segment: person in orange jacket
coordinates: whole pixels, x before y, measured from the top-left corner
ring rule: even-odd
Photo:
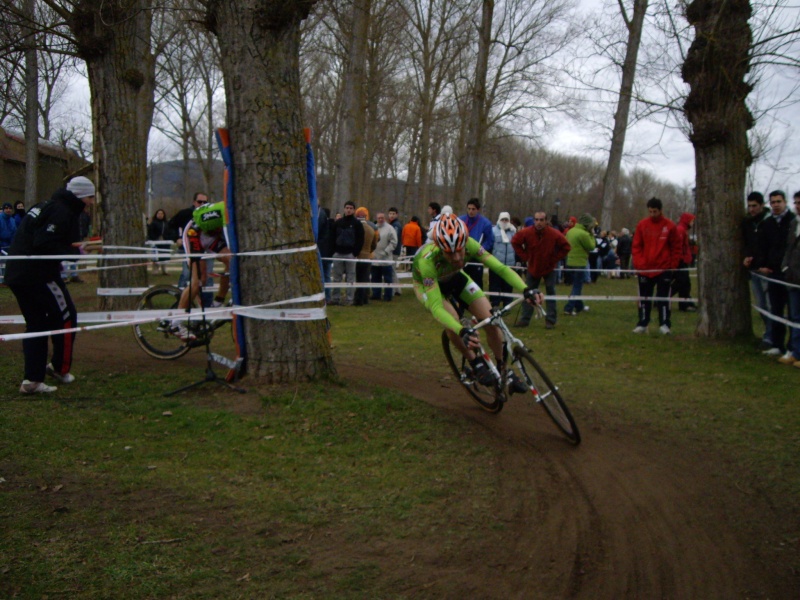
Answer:
[[[422,245],[422,232],[419,219],[417,216],[412,216],[410,221],[402,228],[402,244],[406,250],[406,256],[413,257]]]

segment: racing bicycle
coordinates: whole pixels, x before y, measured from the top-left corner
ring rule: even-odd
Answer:
[[[519,298],[502,308],[493,309],[491,316],[479,322],[474,318],[468,326],[477,330],[490,325],[497,326],[503,337],[503,363],[498,369],[482,346],[474,351],[482,356],[497,380],[494,385],[486,386],[476,380],[469,362],[452,342],[446,330],[442,334],[442,345],[448,363],[458,381],[469,394],[483,409],[493,413],[500,413],[509,396],[508,386],[510,374],[512,369],[530,390],[523,395],[541,405],[558,428],[573,444],[578,445],[581,439],[576,423],[560,392],[521,340],[514,336],[502,318],[525,299]],[[537,305],[537,310],[543,313],[543,309]]]
[[[173,285],[156,285],[146,290],[139,299],[135,310],[142,311],[156,310],[161,311],[173,310],[173,315],[157,320],[133,324],[133,329],[136,341],[143,350],[152,357],[163,360],[173,360],[185,355],[190,349],[208,345],[216,330],[230,322],[230,318],[221,318],[193,319],[186,322],[187,329],[197,337],[193,340],[184,341],[169,332],[172,319],[186,313],[177,307],[183,290]],[[198,308],[197,298],[192,298],[192,308]]]

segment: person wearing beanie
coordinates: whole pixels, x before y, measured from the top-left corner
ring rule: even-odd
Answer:
[[[95,202],[95,186],[87,177],[75,177],[63,188],[56,191],[50,199],[34,206],[25,216],[9,249],[9,256],[37,256],[79,254],[80,238],[80,216],[84,209]],[[77,312],[60,271],[61,258],[10,261],[6,273],[6,283],[16,298],[26,323],[26,333],[43,332],[77,327]],[[48,364],[48,336],[42,336],[24,339],[22,344],[25,364],[24,378],[19,391],[24,394],[47,393],[56,391],[57,387],[44,384],[46,374],[63,384],[71,384],[76,378],[70,373],[74,352],[75,332],[52,335],[52,358]]]
[[[665,335],[671,333],[671,311],[669,299],[674,272],[680,263],[681,249],[680,239],[675,224],[669,219],[663,216],[663,206],[660,199],[653,197],[647,203],[649,216],[641,220],[635,229],[632,246],[632,255],[634,266],[637,270],[639,293],[638,323],[632,332],[637,334],[646,333],[650,321],[653,304],[653,292],[660,299],[655,302],[659,320],[659,331]]]
[[[0,212],[0,250],[4,251],[9,248],[17,230],[17,222],[14,216],[14,210],[12,204],[8,203],[4,203],[2,206],[2,212]]]
[[[596,247],[596,241],[592,232],[595,220],[591,214],[585,212],[567,232],[565,236],[570,248],[566,258],[566,266],[564,278],[565,284],[572,284],[571,297],[564,309],[564,314],[568,316],[576,316],[585,310],[584,302],[579,299],[582,294],[582,288],[585,281],[585,272],[588,262],[589,253]]]
[[[509,212],[501,212],[493,229],[494,245],[492,255],[505,265],[511,267],[516,266],[516,255],[511,242],[517,229],[511,222],[511,218]],[[490,270],[489,277],[489,297],[490,303],[493,308],[510,303],[514,298],[505,294],[512,292],[512,287],[499,275]]]
[[[364,207],[358,207],[355,213],[356,218],[360,223],[364,232],[362,245],[357,256],[359,260],[356,264],[356,276],[355,280],[357,284],[363,284],[370,283],[371,271],[372,266],[370,261],[374,258],[374,251],[377,245],[378,237],[377,231],[373,225],[369,220],[369,211]],[[369,303],[370,288],[366,287],[360,287],[355,290],[353,306],[361,306]]]

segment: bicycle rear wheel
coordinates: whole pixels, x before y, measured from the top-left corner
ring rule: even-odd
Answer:
[[[445,356],[452,371],[457,380],[477,403],[488,412],[498,413],[502,410],[504,403],[498,396],[497,390],[493,387],[483,386],[473,378],[469,363],[452,343],[446,331],[442,331],[442,344]]]
[[[514,365],[520,370],[537,402],[540,403],[555,424],[573,444],[578,445],[581,439],[577,425],[558,389],[552,382],[542,368],[527,350],[517,347],[514,351]]]
[[[192,347],[169,332],[171,320],[168,318],[154,321],[132,325],[136,341],[143,350],[152,357],[163,360],[171,360],[185,355]],[[177,308],[181,293],[180,288],[170,285],[160,285],[149,288],[140,298],[135,310],[167,310]]]

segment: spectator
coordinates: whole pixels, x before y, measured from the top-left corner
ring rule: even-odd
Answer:
[[[413,257],[422,244],[422,232],[419,223],[419,218],[416,216],[412,216],[410,221],[402,228],[402,243],[406,251],[406,257]]]
[[[788,300],[787,288],[784,284],[784,277],[781,268],[786,251],[787,241],[790,230],[794,228],[795,214],[788,210],[785,193],[781,190],[776,190],[769,193],[769,201],[772,214],[761,224],[757,237],[757,252],[751,264],[762,275],[771,280],[766,282],[771,314],[783,320]],[[781,356],[787,353],[785,324],[779,320],[773,320],[771,330],[772,348],[763,352],[770,356]]]
[[[460,219],[465,222],[470,237],[478,241],[485,251],[491,253],[493,250],[494,243],[493,226],[489,220],[480,213],[481,205],[478,198],[471,198],[467,204],[467,214],[460,216]],[[463,271],[483,290],[483,265],[474,263],[465,265]]]
[[[332,261],[330,260],[334,253],[333,226],[334,222],[330,217],[330,213],[327,208],[320,206],[318,210],[318,221],[317,244],[320,257],[323,283],[328,284],[331,280],[331,275]],[[330,303],[331,299],[331,290],[326,285],[325,290],[325,295],[326,303]]]
[[[511,241],[517,229],[511,222],[510,214],[506,212],[501,212],[492,233],[494,238],[493,256],[506,266],[512,267],[516,266],[516,256]],[[490,304],[493,308],[510,303],[514,299],[508,295],[512,290],[511,285],[495,272],[490,271],[489,278]]]
[[[683,213],[680,218],[676,227],[680,245],[680,258],[677,270],[674,277],[671,295],[677,294],[679,298],[688,299],[691,295],[691,282],[690,275],[688,270],[691,266],[693,260],[690,245],[689,230],[692,228],[695,217],[692,213]],[[696,309],[693,302],[683,301],[678,304],[680,312],[694,312]]]
[[[600,232],[596,239],[596,254],[594,257],[595,263],[592,267],[591,277],[592,282],[596,282],[600,275],[606,268],[606,261],[611,251],[611,241],[609,237],[608,232],[604,230]],[[592,256],[590,252],[590,258]]]
[[[440,204],[436,202],[432,202],[428,204],[429,225],[428,230],[426,234],[426,241],[431,241],[432,239],[434,226],[436,222],[440,219],[442,212]]]
[[[744,257],[743,264],[750,272],[750,285],[757,307],[769,313],[770,309],[769,297],[767,291],[767,281],[756,273],[756,266],[753,262],[758,250],[758,238],[761,233],[761,226],[771,213],[770,209],[764,206],[764,196],[758,192],[751,192],[747,198],[747,215],[742,222],[742,236],[744,248]],[[760,313],[764,328],[764,334],[762,335],[761,350],[767,352],[773,348],[772,337],[772,321],[766,314]]]
[[[680,241],[675,224],[663,215],[661,201],[653,196],[647,203],[649,216],[639,222],[635,230],[632,246],[632,253],[634,264],[638,272],[639,302],[638,320],[633,332],[638,334],[647,332],[653,305],[653,291],[659,299],[655,303],[659,318],[660,332],[665,335],[671,333],[671,311],[669,298],[674,269],[678,266],[681,250]]]
[[[376,217],[378,228],[378,239],[374,254],[375,261],[380,261],[392,261],[393,253],[395,248],[398,244],[397,234],[394,228],[386,220],[384,213],[377,213]],[[391,262],[385,262],[372,265],[372,284],[384,284],[383,300],[388,302],[392,300],[393,295],[392,280],[392,266]],[[372,299],[377,301],[381,299],[381,287],[372,287]]]
[[[0,214],[0,250],[8,250],[11,244],[17,230],[17,222],[14,215],[14,209],[11,203],[4,203],[2,206],[2,211]]]
[[[800,368],[800,218],[794,218],[793,225],[789,230],[786,241],[786,249],[781,270],[786,283],[792,286],[787,288],[789,311],[789,318],[795,326],[790,328],[790,338],[789,351],[778,360],[782,363]],[[800,190],[794,194],[793,200],[796,213],[800,214]]]
[[[375,229],[371,222],[368,220],[369,216],[368,210],[364,207],[359,207],[355,213],[356,217],[361,224],[364,232],[362,246],[357,257],[360,261],[356,263],[356,283],[361,284],[368,284],[370,281],[371,265],[371,261],[374,257],[373,253],[376,247],[378,237]],[[369,287],[358,287],[355,292],[353,305],[357,306],[361,306],[369,303]]]
[[[167,220],[165,211],[162,209],[158,209],[153,216],[147,228],[147,240],[153,242],[161,242],[170,240],[169,225]],[[156,257],[160,253],[159,250],[167,250],[164,246],[158,244],[154,246]],[[159,268],[158,261],[153,261],[153,273],[159,273]],[[162,274],[166,275],[166,267],[162,264],[160,268]],[[168,259],[162,258],[162,261]]]
[[[393,253],[394,259],[396,262],[399,258],[402,251],[402,230],[403,226],[398,217],[398,212],[396,207],[390,207],[387,212],[388,222],[395,230],[398,242]],[[396,284],[398,283],[397,270],[396,265],[392,267],[392,283]],[[401,295],[401,292],[399,288],[395,288],[394,295]]]
[[[570,248],[566,258],[565,283],[572,286],[570,298],[565,306],[564,314],[568,316],[576,316],[586,308],[583,302],[580,298],[585,280],[585,271],[589,254],[597,244],[591,231],[596,219],[590,214],[585,212],[580,218],[567,232],[565,236]]]
[[[79,254],[77,246],[80,242],[79,217],[86,207],[95,201],[95,186],[88,178],[79,176],[69,181],[65,189],[58,189],[48,201],[37,204],[26,216],[9,250],[10,256]],[[9,263],[5,280],[16,298],[26,323],[26,333],[76,328],[77,324],[77,311],[60,273],[60,259],[41,259],[30,261],[15,260]],[[44,336],[24,339],[22,345],[25,362],[25,374],[19,392],[26,394],[55,392],[57,388],[43,383],[46,374],[64,384],[72,383],[76,379],[70,372],[74,355],[75,332],[51,336],[53,351],[51,362],[48,364],[48,338]]]
[[[18,227],[26,214],[25,206],[23,201],[18,201],[15,205],[15,212],[14,216]]]
[[[333,234],[334,242],[334,260],[332,268],[332,276],[333,282],[346,281],[351,284],[356,282],[356,264],[354,260],[361,251],[364,241],[364,228],[362,224],[355,216],[355,205],[351,200],[344,203],[344,216],[335,221]],[[353,304],[356,289],[348,286],[341,297],[341,288],[336,288],[332,290],[331,304],[340,304],[348,306]]]
[[[526,227],[516,233],[511,240],[516,253],[527,263],[526,285],[531,288],[539,288],[540,281],[544,277],[546,292],[546,310],[545,329],[553,329],[557,321],[557,305],[555,300],[556,268],[560,261],[568,255],[571,247],[565,236],[555,228],[548,225],[545,211],[536,211],[533,227]],[[533,312],[533,307],[523,303],[520,317],[515,326],[525,327],[529,325]]]
[[[616,252],[619,260],[619,264],[621,271],[620,276],[626,279],[630,278],[630,263],[632,248],[632,240],[629,229],[622,227],[621,234],[617,240]]]

